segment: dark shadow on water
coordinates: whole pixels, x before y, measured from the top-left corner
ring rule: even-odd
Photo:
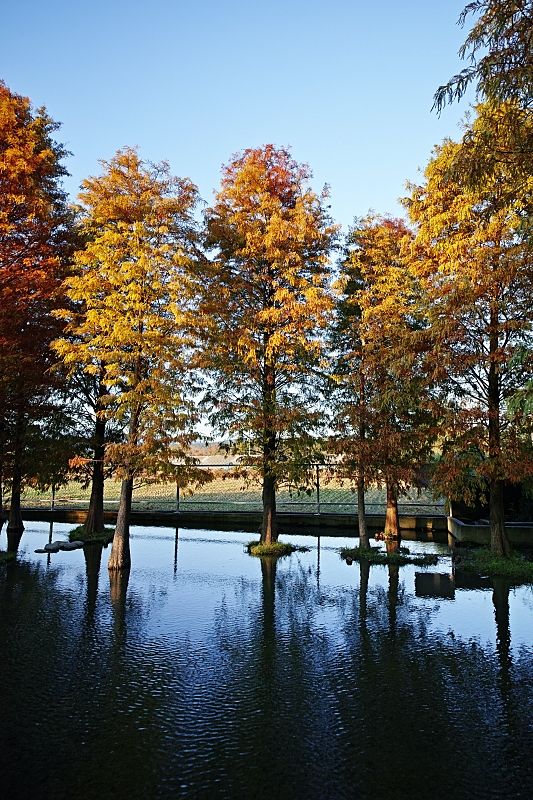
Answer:
[[[422,598],[430,598],[455,600],[455,588],[454,575],[447,573],[423,572],[417,572],[415,575],[415,596]]]
[[[92,544],[84,546],[83,551],[85,560],[87,585],[86,590],[86,617],[87,621],[91,626],[94,622],[95,612],[97,603],[98,593],[99,577],[101,565],[103,546],[102,544]]]
[[[359,563],[360,567],[360,578],[359,601],[359,613],[360,617],[361,633],[366,632],[367,602],[369,578],[370,576],[370,562],[367,560],[361,559]]]
[[[400,566],[388,564],[388,568],[389,581],[388,588],[389,627],[391,634],[395,634],[396,629],[398,599]]]

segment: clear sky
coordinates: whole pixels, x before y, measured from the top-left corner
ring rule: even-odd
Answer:
[[[345,227],[369,209],[400,215],[397,198],[405,193],[405,180],[416,181],[435,144],[446,136],[459,137],[457,123],[468,107],[464,104],[444,110],[440,118],[430,111],[434,91],[463,65],[456,54],[466,34],[455,23],[467,0],[331,0],[327,3],[313,0],[204,0],[198,3],[170,0],[3,0],[0,16],[0,76],[12,90],[30,97],[35,105],[45,104],[53,118],[64,123],[57,137],[73,152],[67,188],[74,197],[82,177],[99,172],[98,158],[108,159],[123,145],[138,145],[141,156],[152,161],[169,160],[173,173],[193,179],[208,202],[218,184],[221,165],[237,150],[269,143],[291,145],[294,157],[312,167],[314,189],[330,183],[333,217]]]

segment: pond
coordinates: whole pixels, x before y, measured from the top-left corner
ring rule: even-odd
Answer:
[[[339,547],[354,544],[354,538],[285,537],[310,549],[276,561],[253,558],[243,551],[250,533],[172,529],[133,527],[130,580],[110,579],[106,566],[109,551],[94,546],[49,556],[33,553],[48,541],[49,523],[28,523],[20,544],[18,562],[0,568],[0,796],[12,798],[87,800],[107,798],[226,798],[275,800],[495,798],[533,797],[533,587],[511,588],[503,581],[476,580],[453,570],[446,545],[409,541],[409,550],[441,553],[436,568],[348,565],[339,558]],[[54,524],[54,538],[65,538],[71,525]]]

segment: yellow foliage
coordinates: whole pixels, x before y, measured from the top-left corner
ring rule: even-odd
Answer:
[[[127,148],[118,152],[110,162],[102,162],[105,171],[101,176],[84,180],[80,196],[83,228],[87,239],[86,247],[75,254],[77,269],[64,283],[64,293],[71,303],[59,313],[66,323],[66,335],[54,343],[54,348],[71,372],[80,368],[91,374],[100,374],[109,394],[102,399],[106,413],[129,423],[128,443],[108,448],[108,456],[128,472],[150,469],[163,476],[172,469],[171,458],[180,454],[192,436],[196,410],[187,396],[190,342],[181,322],[190,301],[189,271],[196,247],[196,233],[192,215],[197,201],[197,189],[189,180],[171,177],[167,163],[156,165],[142,163],[134,149]]]
[[[324,331],[330,320],[333,304],[330,287],[329,257],[339,228],[332,224],[325,207],[327,191],[318,196],[308,187],[309,169],[293,160],[286,149],[267,145],[235,155],[223,172],[222,186],[212,207],[206,211],[207,246],[216,252],[211,263],[202,267],[199,283],[200,313],[196,324],[203,344],[203,365],[212,377],[215,385],[210,396],[213,422],[231,436],[253,440],[262,453],[275,460],[274,451],[298,424],[309,434],[313,424],[312,413],[306,426],[304,409],[309,407],[309,376],[312,365],[317,363],[323,348]]]

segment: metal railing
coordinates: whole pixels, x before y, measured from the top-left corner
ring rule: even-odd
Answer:
[[[210,511],[233,512],[260,511],[262,507],[260,476],[255,468],[226,463],[207,463],[200,464],[200,469],[207,470],[210,480],[198,488],[177,488],[175,484],[153,484],[135,488],[132,505],[133,510],[178,512],[183,511]],[[353,482],[343,477],[339,468],[334,465],[313,464],[309,466],[311,479],[304,490],[282,485],[276,496],[277,508],[279,512],[355,514],[357,510],[357,496]],[[76,484],[70,484],[62,489],[56,490],[52,498],[51,492],[43,495],[27,489],[22,499],[25,506],[79,509],[88,508],[90,489],[84,490]],[[399,499],[399,512],[404,515],[436,515],[445,513],[445,499],[435,500],[429,491],[414,489]],[[370,488],[365,495],[367,514],[383,514],[386,506],[384,489]],[[120,484],[107,480],[104,503],[106,510],[117,510],[119,501]]]

